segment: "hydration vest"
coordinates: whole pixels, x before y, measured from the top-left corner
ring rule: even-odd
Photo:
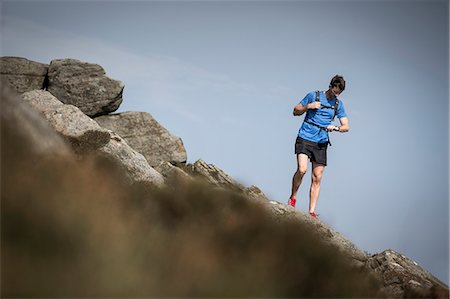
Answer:
[[[332,119],[333,122],[337,113],[339,102],[340,101],[336,98],[335,104],[333,106],[329,106],[321,104],[321,107],[318,109],[326,108],[335,110],[334,111],[334,113]],[[305,118],[304,122],[305,122],[314,126],[315,126],[324,131],[327,133],[328,141],[328,143],[331,147],[331,144],[327,129],[328,128],[319,125],[309,120],[306,120]],[[315,100],[316,102],[320,102],[320,91],[316,91],[316,96]]]

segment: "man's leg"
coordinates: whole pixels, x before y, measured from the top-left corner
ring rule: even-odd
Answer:
[[[293,177],[292,182],[292,192],[290,198],[295,198],[300,185],[301,185],[302,179],[307,170],[308,164],[308,156],[305,154],[297,154],[297,169]]]
[[[310,213],[314,213],[317,203],[320,191],[320,186],[322,177],[325,167],[323,164],[315,163],[317,162],[312,162],[312,179],[310,191],[310,202],[309,211]]]

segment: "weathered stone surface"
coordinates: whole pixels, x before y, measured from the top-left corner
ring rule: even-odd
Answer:
[[[80,153],[85,153],[99,148],[107,144],[110,138],[110,134],[107,130],[102,128],[93,120],[80,111],[77,107],[70,105],[65,105],[47,91],[41,90],[34,90],[22,94],[22,99],[30,104],[43,115],[48,122],[72,147],[75,152]]]
[[[249,187],[244,189],[245,194],[251,199],[259,201],[268,202],[269,200],[265,194],[263,193],[261,189],[260,189],[256,186],[253,185]]]
[[[155,167],[166,161],[172,163],[184,163],[187,159],[186,151],[180,138],[172,134],[165,128],[158,123],[149,113],[143,112],[127,112],[97,117],[94,119],[103,127],[112,130],[125,139],[130,146],[144,156],[152,167]]]
[[[212,184],[221,187],[242,190],[246,188],[243,186],[222,170],[216,166],[212,164],[207,163],[201,159],[198,159],[192,166],[192,172],[196,175],[203,177],[207,181]]]
[[[155,171],[156,170],[166,178],[171,180],[175,182],[185,181],[189,181],[193,178],[183,170],[180,168],[174,165],[169,162],[166,161],[155,167]]]
[[[103,157],[107,158],[117,163],[124,171],[130,183],[139,182],[148,182],[161,187],[164,183],[164,179],[163,176],[150,166],[144,157],[144,156],[134,150],[126,143],[124,139],[112,131],[108,130],[111,137],[107,144],[98,150],[97,155]]]
[[[422,298],[448,298],[449,294],[448,286],[419,266],[416,262],[393,250],[389,249],[380,253],[372,255],[366,262],[366,266],[379,274],[382,279],[385,289],[399,298],[421,297]]]
[[[17,142],[18,139],[25,148],[37,156],[49,156],[53,157],[58,156],[69,156],[72,154],[70,149],[61,137],[54,130],[43,117],[28,104],[21,100],[20,96],[14,92],[5,84],[0,84],[1,92],[1,107],[0,112],[2,135],[2,145],[7,147],[10,142]],[[14,137],[14,141],[7,140]],[[12,131],[14,136],[9,136]]]
[[[217,187],[224,188],[229,188],[233,190],[239,191],[246,195],[248,199],[257,201],[268,202],[269,200],[265,194],[258,187],[253,185],[249,187],[244,186],[235,180],[221,169],[215,165],[206,163],[204,160],[200,159],[193,164],[190,164],[186,166],[189,170],[189,174],[193,176],[199,177],[205,180],[211,184]]]
[[[59,59],[51,61],[48,71],[48,77],[49,81],[48,90],[61,101],[64,103],[73,105],[79,108],[85,114],[92,117],[99,115],[107,114],[118,109],[122,101],[122,95],[124,86],[121,81],[111,79],[106,76],[103,68],[99,65],[80,61],[73,59]]]
[[[0,78],[15,90],[20,93],[38,89],[43,89],[46,75],[48,70],[48,65],[23,58],[17,57],[0,57]]]

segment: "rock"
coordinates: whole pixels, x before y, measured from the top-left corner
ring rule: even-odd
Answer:
[[[217,187],[224,188],[228,188],[237,191],[243,192],[243,194],[247,196],[247,198],[251,200],[264,202],[268,202],[269,200],[266,196],[258,187],[253,185],[249,187],[244,186],[235,180],[218,167],[212,164],[208,164],[203,159],[199,159],[192,165],[188,166],[190,170],[191,175],[195,176],[200,177],[205,180],[209,183]]]
[[[22,94],[22,99],[30,104],[43,115],[49,124],[71,145],[73,150],[78,154],[84,155],[90,153],[112,160],[124,171],[129,183],[140,182],[147,182],[160,186],[164,181],[163,176],[151,167],[143,156],[132,149],[120,136],[109,130],[100,127],[96,122],[86,115],[78,108],[72,105],[68,105],[61,102],[48,92],[41,90],[36,90]]]
[[[356,268],[361,269],[365,268],[371,270],[372,275],[380,282],[381,286],[379,293],[382,298],[386,296],[382,294],[391,294],[387,297],[404,298],[449,298],[449,287],[430,273],[421,268],[417,263],[402,255],[392,250],[388,250],[371,256],[361,250],[341,234],[330,227],[327,224],[289,206],[278,202],[269,200],[264,205],[271,213],[275,221],[289,220],[301,222],[309,227],[321,237],[319,238],[337,249],[349,258],[349,263]]]
[[[154,169],[156,170],[166,178],[172,180],[176,182],[183,181],[188,181],[192,180],[192,177],[183,170],[180,168],[166,161],[164,162],[163,162]]]
[[[181,163],[185,163],[187,159],[186,151],[180,138],[172,134],[165,128],[158,123],[149,113],[143,112],[126,112],[117,114],[96,117],[95,120],[103,127],[112,130],[125,139],[128,144],[134,149],[143,155],[151,166],[155,167],[166,161],[174,164]]]
[[[282,204],[276,201],[268,201],[267,206],[274,216],[276,220],[287,217],[292,219],[295,221],[299,221],[307,225],[311,225],[315,232],[319,234],[322,240],[334,246],[347,256],[356,264],[361,264],[358,262],[366,262],[368,258],[366,254],[350,241],[341,234],[333,229],[323,222],[314,218],[308,214],[300,211],[298,211],[288,205]]]
[[[448,298],[449,294],[448,286],[422,268],[415,262],[403,255],[393,250],[389,249],[380,253],[372,255],[366,262],[366,267],[379,274],[386,290],[401,298],[421,297],[422,298]]]
[[[26,149],[38,157],[46,156],[51,157],[59,156],[66,157],[72,155],[70,149],[61,137],[54,130],[43,117],[28,104],[21,100],[19,95],[14,92],[3,82],[1,82],[1,103],[0,116],[1,120],[2,152],[7,151],[10,145],[20,142],[20,148]]]
[[[80,111],[81,110],[74,106],[64,104],[47,91],[41,90],[34,90],[22,94],[22,99],[30,104],[34,108],[41,113],[48,122],[72,147],[75,152],[81,154],[89,152],[99,148],[107,144],[110,138],[110,134],[107,130],[102,128],[93,120]]]
[[[150,166],[144,157],[144,156],[134,150],[126,143],[124,139],[112,131],[108,130],[111,137],[108,143],[97,151],[97,155],[108,159],[116,163],[124,172],[130,184],[137,182],[148,182],[161,187],[164,183],[164,179],[163,176]]]
[[[245,194],[251,199],[258,201],[268,202],[269,200],[265,194],[256,186],[253,185],[249,187],[244,189]]]
[[[122,95],[124,87],[121,81],[111,79],[106,76],[103,68],[99,65],[80,61],[73,59],[58,59],[51,61],[48,71],[48,77],[49,81],[48,90],[61,101],[64,103],[73,105],[79,108],[85,114],[92,117],[109,113],[118,109],[122,101]]]
[[[239,183],[226,173],[222,170],[216,166],[212,164],[207,164],[204,160],[199,159],[194,163],[192,167],[192,171],[195,175],[203,177],[207,181],[212,184],[221,187],[228,188],[236,190],[243,190],[246,188]]]
[[[3,82],[6,82],[11,88],[20,93],[38,89],[43,89],[46,75],[48,70],[48,65],[18,57],[0,57],[0,76]]]

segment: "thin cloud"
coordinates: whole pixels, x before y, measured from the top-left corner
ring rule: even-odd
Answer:
[[[145,56],[134,53],[131,49],[115,44],[109,44],[100,40],[61,31],[38,24],[31,21],[9,16],[4,16],[2,32],[2,56],[19,56],[44,63],[49,63],[52,59],[63,58],[73,58],[102,65],[110,77],[138,84],[151,95],[153,101],[172,101],[187,100],[182,95],[189,93],[198,92],[207,88],[219,92],[229,91],[249,93],[256,92],[256,88],[234,81],[225,75],[208,71],[202,68],[180,60],[176,57],[160,56],[149,54]],[[32,53],[28,50],[33,47]]]

